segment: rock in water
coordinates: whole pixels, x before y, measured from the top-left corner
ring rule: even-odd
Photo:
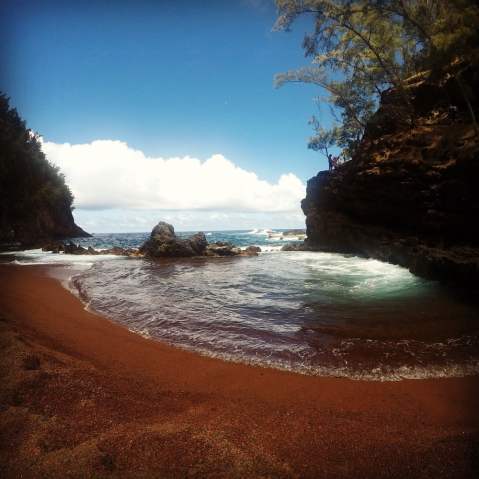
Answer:
[[[285,251],[289,252],[294,251],[308,251],[309,247],[303,242],[299,243],[289,243],[285,245],[281,248],[281,251]]]
[[[153,229],[149,239],[141,246],[140,252],[149,257],[188,257],[204,255],[208,244],[204,233],[197,233],[189,238],[185,239],[178,238],[175,233],[173,226],[165,222],[159,222]]]
[[[87,249],[86,249],[79,245],[77,245],[71,242],[68,243],[64,245],[64,250],[65,254],[82,255],[89,254]]]
[[[197,255],[203,255],[208,245],[205,234],[203,232],[199,232],[192,236],[188,239],[193,250]]]
[[[104,255],[131,256],[137,257],[141,255],[137,249],[131,248],[124,248],[116,246],[103,250],[96,250],[92,247],[85,248],[70,241],[69,243],[53,242],[48,243],[42,247],[42,250],[54,253],[64,252],[65,254],[86,255],[98,255],[102,254]]]
[[[57,253],[57,254],[64,251],[64,244],[61,242],[49,242],[42,247],[42,251],[46,251],[50,252]]]
[[[159,222],[153,229],[149,239],[140,248],[139,253],[151,258],[160,257],[188,257],[199,256],[218,257],[241,256],[257,256],[261,249],[255,246],[251,246],[243,250],[228,242],[216,242],[208,245],[205,234],[201,232],[195,234],[186,239],[178,238],[175,233],[173,226],[165,222]]]
[[[258,256],[258,253],[261,252],[261,248],[256,246],[250,246],[242,250],[242,249],[230,243],[226,242],[217,242],[208,245],[206,251],[206,256]]]
[[[234,256],[240,253],[241,250],[237,249],[233,244],[226,242],[217,242],[208,245],[206,252],[207,256]]]
[[[257,256],[260,251],[261,253],[261,248],[257,246],[249,246],[243,250],[242,253],[243,255],[248,256]]]
[[[160,221],[154,228],[151,233],[150,238],[158,242],[162,242],[175,241],[176,237],[173,226],[165,222]]]

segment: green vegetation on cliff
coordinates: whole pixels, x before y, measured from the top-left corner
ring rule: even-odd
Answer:
[[[276,0],[279,14],[275,29],[288,30],[299,15],[312,15],[314,19],[314,30],[304,38],[303,45],[305,55],[313,60],[311,66],[279,74],[275,80],[278,86],[288,82],[303,82],[317,85],[326,96],[320,98],[332,104],[337,120],[332,126],[323,124],[313,117],[311,123],[315,131],[309,143],[310,148],[323,152],[333,145],[341,146],[345,157],[350,157],[361,141],[367,125],[377,109],[384,93],[392,89],[401,97],[401,114],[413,128],[414,114],[413,101],[410,85],[413,76],[413,81],[453,76],[461,95],[467,113],[477,132],[477,122],[472,104],[473,91],[462,78],[466,70],[479,59],[479,7],[474,0]]]
[[[75,225],[71,211],[72,210],[73,196],[58,168],[49,163],[41,149],[41,144],[37,136],[28,128],[15,109],[10,107],[8,98],[4,94],[0,94],[0,243],[18,242],[24,244],[34,244],[45,239],[87,235],[82,229]]]

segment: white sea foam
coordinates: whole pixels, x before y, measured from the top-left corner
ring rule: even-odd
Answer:
[[[432,303],[420,303],[421,290],[432,292],[435,304],[423,328],[427,328],[429,319],[434,316],[434,326],[449,321],[441,311],[450,311],[456,323],[464,319],[467,312],[441,296],[432,283],[419,279],[403,268],[373,260],[338,254],[315,252],[280,252],[283,243],[262,238],[268,230],[258,228],[254,242],[261,248],[263,254],[251,261],[236,260],[189,262],[111,261],[126,258],[112,255],[66,255],[33,250],[15,253],[15,264],[67,265],[67,274],[74,275],[62,283],[81,299],[86,309],[114,319],[137,333],[206,355],[226,360],[292,371],[303,374],[383,381],[419,378],[461,376],[479,374],[479,359],[474,349],[478,341],[477,334],[463,337],[453,334],[440,342],[429,341],[375,340],[377,321],[393,329],[395,324],[410,332],[408,324],[417,324],[410,317],[417,303],[427,309],[415,316],[420,323]],[[419,301],[407,307],[409,297]],[[64,269],[51,268],[64,276]],[[348,336],[359,331],[358,336]]]
[[[260,245],[253,245],[261,248],[261,252],[265,253],[280,252],[283,246],[281,245],[263,245],[265,244]]]
[[[283,232],[273,232],[268,234],[268,239],[274,241],[281,241],[285,242],[298,241],[302,241],[304,240],[306,235],[304,234],[290,235],[286,235],[285,236]]]
[[[416,366],[408,366],[390,367],[383,365],[370,369],[353,369],[346,364],[342,366],[330,366],[313,365],[306,361],[302,362],[282,360],[271,357],[272,353],[268,354],[264,352],[260,354],[244,354],[239,347],[233,353],[220,352],[202,347],[167,340],[163,342],[184,350],[196,352],[201,355],[234,363],[277,369],[296,373],[304,375],[340,378],[355,380],[386,382],[394,382],[409,379],[427,379],[474,376],[479,374],[479,360],[472,359],[462,364],[455,364]],[[149,339],[155,339],[146,328],[139,330],[131,329],[129,330]]]
[[[289,254],[290,259],[294,261],[307,263],[310,268],[325,273],[338,275],[359,276],[363,276],[368,279],[383,278],[391,281],[406,280],[414,280],[416,277],[404,267],[371,259],[334,253],[316,252],[294,252]]]
[[[257,235],[268,236],[268,235],[276,233],[272,229],[266,228],[262,229],[253,229],[253,230],[246,233],[244,234],[253,235]]]
[[[286,236],[282,236],[281,234],[276,235],[275,233],[275,235],[271,235],[268,239],[272,241],[276,241],[287,242],[303,241],[305,238],[305,236],[294,236],[290,235]]]
[[[40,249],[34,249],[32,250],[27,250],[10,253],[15,257],[14,264],[23,266],[32,265],[70,265],[91,267],[94,264],[100,261],[120,259],[123,258],[121,256],[108,254],[90,255],[77,255],[47,252]]]

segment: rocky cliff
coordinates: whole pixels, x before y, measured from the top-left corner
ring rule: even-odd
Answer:
[[[0,249],[22,247],[33,247],[40,246],[49,241],[56,239],[61,239],[91,236],[75,223],[70,206],[67,202],[59,200],[53,204],[48,204],[38,205],[29,212],[18,216],[10,216],[5,208],[0,208],[0,215],[4,216],[0,222]]]
[[[400,97],[393,90],[384,94],[378,111],[367,128],[362,142],[352,159],[332,172],[322,172],[308,181],[307,195],[302,204],[307,226],[307,247],[312,249],[364,255],[404,266],[420,276],[456,283],[477,285],[479,279],[479,137],[475,134],[468,107],[455,80],[449,75],[435,82],[422,80],[410,86],[414,116],[413,126],[404,121],[403,108]],[[479,71],[470,67],[464,77],[475,112],[479,111]]]
[[[39,140],[26,126],[24,122],[19,116],[15,109],[10,108],[8,98],[0,93],[0,249],[15,246],[35,246],[52,239],[85,236],[90,236],[75,224],[72,213],[73,197],[59,170],[49,163],[42,152]]]

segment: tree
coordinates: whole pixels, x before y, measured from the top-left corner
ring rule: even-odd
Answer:
[[[72,207],[73,196],[58,168],[50,163],[42,152],[40,138],[28,128],[15,109],[10,107],[9,100],[5,95],[0,93],[0,241],[6,241],[15,235],[17,229],[26,222],[33,225],[39,223],[47,216],[54,218],[63,215],[63,211],[70,212]]]
[[[313,116],[309,123],[312,125],[316,133],[311,137],[308,144],[308,148],[321,153],[325,158],[329,158],[330,153],[329,149],[338,143],[338,139],[337,137],[339,130],[337,127],[326,130],[322,128],[317,119]]]
[[[278,87],[289,82],[302,82],[315,84],[328,93],[328,100],[340,114],[340,124],[334,126],[330,136],[316,119],[312,122],[315,132],[309,146],[316,144],[315,138],[324,140],[333,137],[346,155],[350,155],[362,137],[365,126],[377,108],[382,93],[392,87],[401,95],[412,124],[413,119],[407,79],[427,69],[432,74],[459,58],[471,60],[477,50],[479,26],[479,7],[471,0],[277,0],[278,14],[275,30],[288,30],[298,16],[307,14],[314,15],[314,31],[304,37],[303,46],[306,56],[312,58],[312,66],[276,75],[275,82]],[[472,122],[476,122],[465,87],[461,87],[470,111]],[[460,86],[460,70],[454,73]]]

